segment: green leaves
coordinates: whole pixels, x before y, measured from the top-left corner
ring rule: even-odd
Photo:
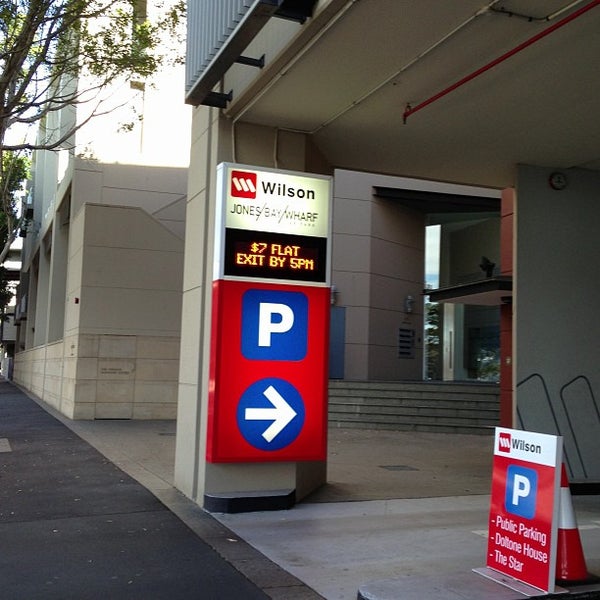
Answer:
[[[68,107],[96,101],[100,94],[119,78],[148,79],[161,68],[181,62],[183,54],[183,23],[186,5],[180,0],[176,0],[168,6],[159,7],[153,2],[151,19],[146,14],[146,1],[140,0],[0,0],[0,146],[11,149],[54,149],[66,143],[75,130],[68,130],[39,141],[7,144],[6,132],[15,126],[41,123],[49,115]],[[100,108],[92,106],[89,113],[100,112]]]

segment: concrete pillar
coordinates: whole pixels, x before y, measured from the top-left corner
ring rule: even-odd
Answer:
[[[64,334],[65,303],[66,287],[69,231],[69,207],[70,199],[67,197],[56,215],[52,233],[52,252],[50,264],[49,297],[49,308],[47,316],[48,320],[47,328],[48,334],[48,342],[52,342],[63,338]]]
[[[48,339],[48,304],[50,280],[51,238],[53,232],[50,232],[49,237],[41,241],[38,257],[37,296],[33,341],[33,346],[38,346],[47,343]]]

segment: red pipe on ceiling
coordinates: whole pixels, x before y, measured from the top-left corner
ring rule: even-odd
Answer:
[[[501,63],[535,43],[572,21],[576,19],[600,4],[600,0],[594,0],[586,5],[539,33],[526,40],[517,46],[468,75],[426,100],[413,107],[407,106],[403,114],[404,123],[406,123],[408,117],[443,97]]]

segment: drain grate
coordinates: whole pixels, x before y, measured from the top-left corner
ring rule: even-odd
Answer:
[[[378,467],[391,471],[419,471],[419,469],[408,465],[381,465]]]

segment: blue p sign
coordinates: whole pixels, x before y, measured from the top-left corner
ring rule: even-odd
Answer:
[[[530,519],[534,518],[536,509],[537,485],[537,473],[535,470],[515,465],[508,465],[507,474],[505,504],[506,511],[524,518]]]
[[[307,354],[308,332],[308,298],[300,292],[277,291],[256,289],[245,292],[242,301],[242,318],[241,349],[244,357],[253,360],[279,360],[296,361],[303,360]]]

